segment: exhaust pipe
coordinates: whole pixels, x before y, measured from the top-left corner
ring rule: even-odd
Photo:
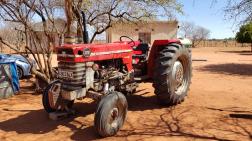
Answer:
[[[85,13],[82,11],[81,11],[83,23],[83,42],[86,44],[90,43],[89,42],[89,40],[87,28],[86,23],[87,25],[86,20]]]

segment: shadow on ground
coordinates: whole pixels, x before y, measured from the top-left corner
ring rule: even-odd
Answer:
[[[244,51],[221,51],[219,52],[228,53],[233,53],[241,55],[252,55],[252,51],[242,50]]]
[[[239,64],[233,63],[229,63],[227,64],[219,64],[215,65],[215,64],[211,65],[207,65],[199,68],[197,69],[201,71],[206,71],[216,73],[232,75],[248,76],[252,76],[252,64]]]
[[[143,136],[143,139],[150,136],[175,137],[173,136],[195,139],[222,140],[233,140],[232,137],[226,137],[218,134],[218,131],[225,132],[228,134],[231,134],[235,136],[239,136],[252,139],[251,131],[248,130],[246,126],[243,125],[239,118],[235,118],[225,117],[221,116],[212,122],[208,124],[201,125],[201,121],[194,114],[193,108],[178,106],[178,108],[170,107],[162,107],[157,104],[156,97],[147,95],[149,93],[144,90],[139,90],[136,95],[128,96],[129,111],[140,111],[156,109],[164,109],[159,113],[152,113],[157,115],[156,118],[139,118],[136,123],[127,122],[125,123],[129,128],[124,129],[119,132],[114,138],[121,137],[125,138],[136,135],[140,137]],[[74,140],[92,140],[101,138],[95,133],[94,128],[91,123],[85,124],[85,121],[81,122],[75,119],[76,117],[69,118],[58,121],[53,121],[48,119],[48,116],[43,109],[39,110],[23,111],[27,113],[18,117],[10,119],[0,122],[0,129],[6,132],[10,132],[14,131],[20,134],[24,134],[28,133],[35,134],[44,134],[48,133],[57,129],[59,125],[64,126],[70,128],[73,133],[70,138]],[[94,113],[97,103],[93,102],[89,103],[76,103],[73,108],[77,109],[78,117],[85,117],[89,115]],[[189,122],[184,120],[193,117],[194,119]],[[15,112],[8,109],[3,109],[4,111],[11,112]],[[76,122],[79,125],[77,126],[71,123]],[[202,110],[214,110],[205,108]],[[211,132],[212,130],[217,132]]]
[[[80,140],[84,135],[85,139],[91,140],[97,138],[96,134],[95,134],[92,126],[89,126],[79,122],[79,121],[75,120],[76,117],[72,117],[57,121],[49,120],[48,115],[43,109],[37,110],[25,111],[27,110],[18,110],[12,111],[14,110],[3,109],[3,111],[14,112],[29,112],[25,114],[5,121],[0,122],[0,129],[4,131],[9,132],[15,131],[19,134],[24,134],[28,133],[35,134],[45,134],[50,132],[58,128],[59,125],[67,127],[71,129],[73,133],[77,132],[77,134],[79,130],[83,131],[80,138],[78,135],[74,135]],[[84,117],[91,114],[95,111],[96,106],[96,102],[91,102],[93,103],[75,103],[74,108],[77,109],[78,116],[82,116]],[[73,122],[77,123],[82,127],[78,128],[74,125],[75,124],[70,123]],[[78,110],[80,109],[84,109],[85,106],[85,110]]]
[[[236,118],[231,118],[226,115],[222,116],[217,117],[219,118],[213,119],[202,119],[204,120],[213,120],[207,123],[205,122],[201,122],[201,119],[197,118],[197,115],[193,114],[190,109],[182,108],[184,109],[176,109],[171,107],[166,109],[166,113],[160,114],[158,122],[152,121],[145,121],[143,127],[145,128],[135,128],[134,124],[130,124],[130,129],[122,131],[119,137],[127,137],[136,135],[139,136],[144,135],[143,139],[160,136],[161,137],[179,137],[191,139],[210,140],[220,140],[224,141],[243,140],[252,140],[252,130],[250,130],[251,124],[244,123],[244,120],[240,120]],[[191,117],[196,119],[189,122],[185,120]],[[152,123],[156,123],[155,127]]]
[[[45,134],[50,132],[56,129],[59,125],[64,126],[70,128],[73,132],[74,133],[72,137],[72,139],[77,140],[85,139],[90,140],[99,138],[95,132],[93,126],[82,124],[84,123],[77,123],[81,125],[81,128],[78,128],[74,125],[70,123],[73,122],[80,122],[75,120],[76,117],[73,117],[57,121],[53,121],[49,119],[48,120],[48,115],[46,113],[43,109],[37,110],[13,110],[6,108],[5,109],[1,109],[5,112],[27,112],[26,114],[19,116],[15,118],[9,119],[5,121],[0,122],[0,129],[4,131],[9,132],[15,131],[19,134],[24,134],[28,133],[35,134]],[[129,105],[129,110],[135,111],[137,110],[141,110],[160,108],[160,107],[156,102],[156,97],[153,96],[149,97],[142,97],[145,95],[149,93],[150,92],[146,92],[143,90],[138,90],[138,95],[130,96],[127,97]],[[94,113],[96,108],[97,104],[96,102],[92,102],[90,103],[75,103],[74,108],[77,112],[77,116],[80,117],[84,117]],[[24,92],[27,88],[27,91],[30,87],[30,86],[21,87]]]

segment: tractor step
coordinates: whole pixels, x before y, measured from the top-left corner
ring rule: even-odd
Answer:
[[[67,111],[58,111],[50,113],[49,112],[49,117],[50,119],[55,121],[70,117],[71,116],[75,115],[75,111],[74,110],[71,110]]]
[[[102,98],[103,94],[93,91],[89,91],[86,93],[86,97],[92,98],[94,100],[100,100]]]

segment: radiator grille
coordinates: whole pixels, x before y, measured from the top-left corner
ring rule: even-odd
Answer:
[[[62,84],[62,88],[65,90],[74,90],[82,88],[85,86],[86,77],[85,72],[85,63],[77,63],[63,62],[59,62],[58,65],[59,71],[58,76]]]

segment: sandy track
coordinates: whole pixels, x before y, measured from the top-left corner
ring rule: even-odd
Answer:
[[[31,82],[22,80],[22,93],[13,97],[0,101],[0,141],[10,141],[23,140],[27,141],[40,140],[131,140],[200,140],[252,140],[252,53],[248,52],[249,48],[198,48],[193,50],[193,59],[205,59],[208,61],[193,61],[193,76],[191,88],[188,96],[182,104],[174,107],[162,107],[157,104],[151,83],[141,83],[136,94],[128,97],[129,109],[126,121],[122,129],[116,136],[102,139],[95,134],[93,126],[93,118],[96,105],[92,100],[88,99],[84,101],[77,101],[74,107],[78,112],[77,116],[59,121],[53,121],[49,120],[47,115],[42,108],[41,95],[37,95],[33,93]]]

